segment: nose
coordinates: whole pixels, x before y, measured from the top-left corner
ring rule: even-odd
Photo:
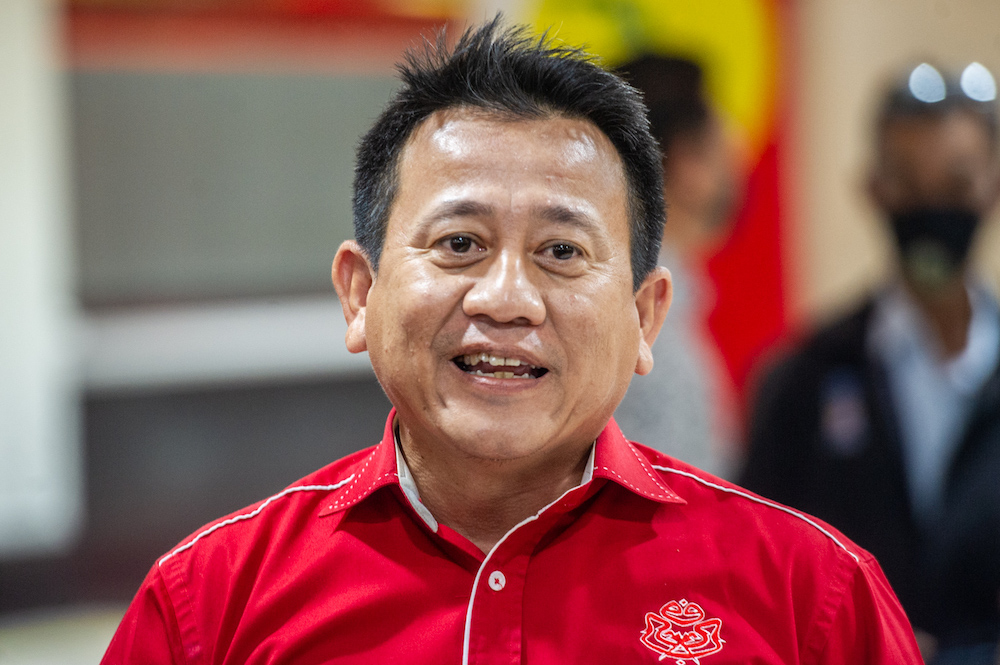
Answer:
[[[463,302],[463,310],[469,317],[484,316],[501,323],[515,323],[525,325],[539,325],[545,320],[546,314],[545,306],[541,293],[529,277],[528,268],[523,257],[513,251],[501,251],[490,261],[484,274],[476,278],[472,287],[466,292]]]

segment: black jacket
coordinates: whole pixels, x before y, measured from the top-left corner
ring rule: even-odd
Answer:
[[[870,300],[859,311],[819,331],[798,351],[777,364],[760,385],[751,414],[749,456],[740,482],[748,489],[826,520],[877,557],[914,625],[935,634],[944,644],[995,641],[1000,635],[1000,374],[995,373],[986,382],[947,475],[943,517],[933,528],[919,528],[912,514],[896,416],[884,368],[866,351],[866,338],[874,307]]]

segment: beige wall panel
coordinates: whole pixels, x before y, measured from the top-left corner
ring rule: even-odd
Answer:
[[[871,119],[876,98],[887,76],[912,62],[927,58],[956,70],[975,60],[985,64],[997,77],[1000,72],[1000,4],[995,0],[801,0],[797,7],[798,33],[795,102],[795,137],[789,202],[800,225],[795,235],[796,266],[801,275],[796,311],[808,322],[826,318],[845,307],[893,269],[887,236],[864,194],[864,173],[870,154]],[[995,286],[1000,280],[1000,221],[995,214],[979,237],[978,262]]]

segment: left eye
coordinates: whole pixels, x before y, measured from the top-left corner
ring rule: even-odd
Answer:
[[[561,260],[567,260],[572,258],[578,254],[578,251],[576,247],[572,245],[564,243],[561,243],[551,246],[550,250],[554,258]]]

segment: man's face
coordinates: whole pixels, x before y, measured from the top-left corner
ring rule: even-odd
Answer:
[[[953,112],[940,117],[899,118],[889,123],[882,136],[878,162],[873,180],[873,191],[877,205],[889,213],[924,207],[965,209],[982,215],[987,213],[995,200],[997,189],[997,165],[987,130],[983,123],[968,112]]]
[[[482,459],[517,460],[594,440],[618,404],[634,371],[648,371],[648,345],[643,337],[655,326],[632,290],[625,176],[618,154],[605,135],[589,122],[558,117],[509,120],[477,111],[458,109],[435,113],[419,126],[401,155],[397,196],[390,215],[379,271],[364,300],[361,335],[353,349],[367,348],[379,381],[398,410],[401,433],[409,439],[448,447],[461,455]],[[656,330],[669,300],[669,282],[660,271],[651,279],[664,301]]]
[[[727,130],[718,116],[713,113],[700,131],[684,133],[674,137],[665,149],[664,162],[664,195],[670,211],[669,241],[684,251],[704,252],[719,246],[729,234],[736,209],[744,197],[746,182],[744,146],[737,136]]]

